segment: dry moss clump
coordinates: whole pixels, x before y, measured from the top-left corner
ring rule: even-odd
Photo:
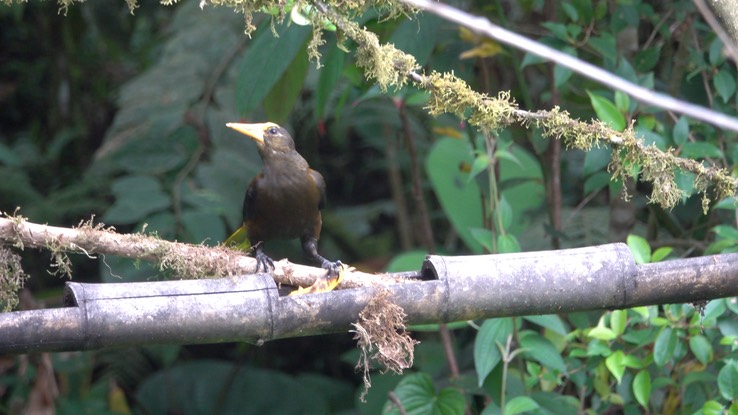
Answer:
[[[8,312],[19,304],[18,293],[23,287],[25,282],[29,276],[23,270],[21,266],[20,257],[9,249],[4,247],[0,246],[0,307],[3,312]]]
[[[389,291],[381,289],[368,303],[359,315],[358,321],[353,323],[355,336],[354,336],[361,353],[355,369],[363,371],[364,389],[360,397],[363,402],[367,391],[371,386],[369,371],[371,367],[371,361],[378,362],[382,373],[389,371],[399,374],[413,365],[414,355],[414,345],[420,342],[411,338],[406,330],[405,322],[406,314],[401,307],[392,302]]]

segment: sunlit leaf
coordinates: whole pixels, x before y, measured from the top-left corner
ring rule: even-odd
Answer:
[[[608,124],[614,131],[623,131],[625,128],[625,118],[612,101],[587,91],[592,105],[599,119]]]
[[[637,235],[629,234],[626,242],[637,264],[642,264],[649,263],[651,259],[651,249],[649,244],[644,238]]]
[[[640,370],[636,375],[633,380],[632,388],[637,401],[645,408],[648,409],[648,403],[651,393],[651,378],[650,373],[646,370]]]
[[[521,413],[530,412],[540,407],[533,399],[525,396],[519,396],[514,398],[507,402],[504,409],[504,413],[507,415],[516,415]]]

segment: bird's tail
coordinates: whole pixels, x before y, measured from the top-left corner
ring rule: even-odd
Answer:
[[[248,237],[248,233],[245,226],[241,226],[231,235],[225,240],[223,244],[228,247],[245,251],[249,251],[252,246],[251,242]]]

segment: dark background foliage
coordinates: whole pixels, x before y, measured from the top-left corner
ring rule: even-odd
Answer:
[[[268,14],[259,16],[252,39],[243,36],[243,18],[227,8],[200,8],[192,1],[168,7],[143,2],[132,16],[125,4],[91,1],[71,7],[64,17],[50,1],[0,6],[0,212],[18,212],[34,222],[70,227],[92,216],[122,232],[152,232],[166,239],[215,245],[239,226],[244,188],[261,166],[254,145],[225,127],[227,121],[276,121],[293,132],[299,151],[326,177],[329,199],[321,242],[322,253],[368,271],[416,269],[429,247],[445,255],[573,247],[627,239],[640,261],[732,251],[738,238],[732,204],[721,201],[705,216],[698,197],[690,197],[694,177],[678,176],[685,201],[669,212],[647,203],[648,183],[612,183],[608,174],[609,148],[584,153],[564,150],[534,129],[512,127],[488,137],[451,115],[432,118],[423,111],[426,95],[412,86],[386,93],[365,80],[352,55],[337,48],[335,32],[327,32],[319,68],[306,57],[310,28],[278,23],[273,37]],[[353,370],[359,355],[350,334],[276,341],[259,346],[249,344],[189,345],[52,354],[50,363],[59,392],[54,404],[58,413],[379,413],[392,389],[408,413],[500,413],[572,413],[589,408],[592,412],[718,413],[738,396],[733,348],[738,331],[733,300],[716,300],[701,314],[688,304],[625,311],[493,320],[452,325],[450,344],[460,372],[450,372],[438,326],[417,328],[416,366],[404,376],[374,374],[366,404],[357,402],[362,380]],[[689,1],[661,3],[578,1],[466,2],[457,6],[602,67],[632,81],[729,114],[736,114],[736,67],[723,56],[722,45]],[[731,169],[738,154],[734,135],[637,103],[563,69],[482,38],[429,14],[386,22],[370,10],[359,20],[370,30],[415,57],[425,69],[452,72],[482,93],[509,90],[523,109],[538,110],[558,105],[585,121],[597,117],[614,125],[633,122],[644,142]],[[42,363],[36,356],[0,357],[0,412],[16,413],[37,403]],[[104,261],[73,257],[74,280],[115,282],[171,278],[148,264],[108,257]],[[63,280],[48,275],[48,253],[24,250],[23,266],[31,276],[21,308],[59,305]],[[271,256],[302,261],[295,241],[268,245]],[[560,167],[560,189],[549,184],[556,166]],[[624,185],[634,198],[626,202],[619,195]]]

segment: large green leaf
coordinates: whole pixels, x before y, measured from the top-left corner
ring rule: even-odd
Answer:
[[[559,315],[552,314],[550,315],[546,315],[524,316],[523,319],[548,329],[554,332],[563,336],[567,335],[569,330],[566,324]]]
[[[608,124],[614,131],[623,131],[625,128],[625,119],[622,113],[618,109],[613,102],[608,99],[595,94],[587,90],[592,105],[599,119]]]
[[[481,387],[488,376],[501,360],[501,356],[498,344],[505,346],[508,336],[513,332],[513,322],[511,318],[496,318],[486,320],[480,329],[475,339],[474,348],[474,359],[478,382],[478,386]]]
[[[410,55],[414,56],[419,65],[424,65],[431,55],[441,34],[440,27],[442,23],[441,19],[434,14],[418,14],[414,19],[406,19],[401,23],[397,27],[388,42],[393,43],[395,47]]]
[[[636,375],[633,380],[632,388],[635,396],[637,400],[644,408],[648,409],[648,404],[651,393],[651,378],[650,373],[646,370],[640,370]]]
[[[524,396],[519,396],[512,399],[506,403],[505,407],[504,414],[509,415],[516,415],[521,413],[530,412],[540,407],[534,400],[528,397]]]
[[[308,71],[309,63],[307,55],[307,42],[305,42],[302,49],[298,53],[292,63],[264,99],[263,104],[264,109],[267,119],[278,124],[284,124],[292,111],[296,101],[300,94]]]
[[[445,388],[437,392],[432,380],[426,372],[406,376],[398,385],[394,392],[399,399],[403,406],[404,413],[410,415],[424,415],[428,414],[447,415],[454,415],[463,413],[466,403],[463,394],[455,388]],[[388,403],[385,407],[384,414],[399,414],[400,412],[394,404]]]
[[[242,59],[236,85],[236,106],[239,113],[244,114],[251,112],[264,99],[284,73],[293,62],[298,53],[302,49],[311,30],[307,27],[294,25],[290,26],[286,23],[275,26],[280,37],[275,37],[268,24],[263,25],[256,34],[253,42]]]
[[[561,354],[549,340],[537,333],[530,331],[523,331],[520,336],[521,347],[525,349],[524,355],[540,363],[547,368],[556,370],[565,374],[567,370],[566,365]]]
[[[113,193],[116,197],[116,201],[111,208],[107,210],[102,219],[104,223],[115,224],[133,224],[143,220],[150,214],[170,206],[170,197],[164,192],[158,179],[152,176],[126,176],[115,181],[112,186]]]
[[[719,371],[718,378],[718,384],[720,392],[725,399],[731,401],[738,399],[738,363],[732,360],[728,360],[723,368]]]
[[[276,372],[251,368],[242,371],[229,362],[202,360],[179,365],[159,372],[150,377],[142,383],[136,394],[137,401],[146,412],[154,414],[177,413],[184,415],[213,414],[262,414],[267,413],[286,414],[326,413],[328,409],[324,391],[309,387],[292,377]],[[277,392],[288,393],[290,399],[274,399]]]
[[[448,138],[442,138],[436,142],[427,158],[426,167],[433,188],[446,215],[469,249],[473,252],[478,254],[482,252],[482,245],[472,236],[471,229],[483,227],[482,219],[481,196],[478,188],[475,183],[467,183],[467,173],[460,171],[459,166],[465,164],[470,165],[473,160],[471,146],[465,141]]]
[[[654,362],[659,366],[664,366],[673,356],[677,346],[678,338],[676,331],[669,327],[664,327],[657,337],[654,345],[654,349],[653,353],[654,357]]]
[[[345,63],[346,53],[337,47],[331,47],[324,55],[322,60],[323,66],[321,69],[315,93],[315,113],[317,118],[321,121],[325,117],[327,110],[329,99],[335,92],[336,86],[341,76]]]

